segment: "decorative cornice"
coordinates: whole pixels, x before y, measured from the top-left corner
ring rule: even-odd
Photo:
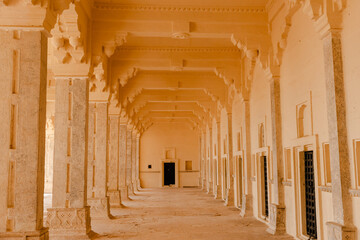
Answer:
[[[95,9],[104,10],[130,11],[155,11],[178,12],[183,12],[206,13],[255,13],[262,14],[266,12],[265,7],[205,7],[183,6],[171,6],[149,5],[127,5],[121,4],[105,3],[101,3],[97,2],[93,5]]]
[[[358,189],[350,189],[349,192],[352,197],[360,197],[360,190]]]
[[[319,189],[324,192],[328,192],[331,193],[332,191],[332,187],[330,186],[319,186]]]
[[[166,48],[158,47],[121,47],[117,49],[117,52],[135,51],[144,52],[241,52],[238,48],[234,47],[213,48],[180,48],[170,47]]]

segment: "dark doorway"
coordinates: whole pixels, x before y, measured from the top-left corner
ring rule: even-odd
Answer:
[[[262,176],[263,196],[263,215],[266,217],[270,216],[269,215],[269,207],[268,196],[269,198],[268,191],[268,171],[267,162],[267,158],[268,157],[264,156],[262,158]]]
[[[317,239],[317,233],[316,212],[315,189],[314,169],[313,156],[313,151],[305,151],[304,154],[305,186],[305,193],[306,215],[306,232],[310,239]]]
[[[164,163],[164,185],[167,186],[171,185],[175,185],[175,163]]]

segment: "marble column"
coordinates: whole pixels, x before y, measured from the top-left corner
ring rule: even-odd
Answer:
[[[212,128],[209,128],[209,157],[208,170],[207,168],[208,174],[208,192],[209,194],[213,193],[213,177],[212,173],[213,173],[212,169],[213,161],[213,148],[212,143],[213,145],[212,136]]]
[[[132,175],[131,182],[133,193],[135,193],[136,188],[137,190],[136,177],[136,142],[137,134],[136,130],[133,130],[132,135],[132,141],[131,146],[132,146],[131,150],[132,154],[131,163],[131,169]]]
[[[121,199],[124,200],[128,200],[128,190],[126,182],[126,178],[127,150],[127,119],[122,119],[124,120],[120,120],[120,127],[119,154],[119,182],[121,195]]]
[[[215,144],[217,141],[217,135],[214,134],[214,132],[212,132],[212,168],[212,193],[215,199],[216,199],[217,193],[217,156],[215,155],[217,151]]]
[[[128,194],[131,195],[133,195],[132,181],[132,132],[133,126],[131,125],[127,125],[127,136],[126,134],[127,139],[127,143],[126,148],[127,146],[126,153],[127,153],[126,156],[126,185],[128,190]]]
[[[233,151],[233,145],[232,124],[232,113],[228,113],[227,115],[228,125],[228,143],[227,162],[226,166],[228,170],[228,174],[227,178],[228,184],[226,194],[225,206],[235,206],[234,197],[234,190],[235,186],[234,175]]]
[[[322,36],[323,40],[326,89],[327,115],[328,121],[331,169],[332,201],[334,222],[327,222],[329,239],[355,239],[355,229],[353,226],[353,214],[352,199],[349,191],[351,188],[351,178],[350,161],[348,149],[346,118],[346,100],[344,86],[341,34],[340,30],[333,30],[331,29]]]
[[[203,170],[202,155],[203,154],[202,151],[203,151],[202,148],[202,137],[200,132],[199,141],[199,156],[200,170],[199,185],[200,188],[203,189]]]
[[[209,193],[209,189],[210,185],[209,180],[209,169],[210,157],[209,144],[209,140],[207,132],[209,130],[208,127],[204,134],[205,146],[205,165],[204,163],[205,171],[205,180],[206,192]]]
[[[243,188],[241,206],[241,211],[240,215],[243,217],[247,216],[251,216],[253,214],[252,197],[252,192],[251,171],[251,143],[250,120],[250,105],[248,100],[243,100],[243,114],[244,118],[243,123],[243,145],[245,146],[243,150],[244,152],[243,167],[244,171],[244,176],[242,176]]]
[[[0,239],[48,239],[48,231],[43,226],[43,204],[44,182],[45,138],[46,108],[47,44],[46,34],[34,28],[26,31],[16,30],[0,31],[0,72],[1,76],[0,85],[0,114],[2,121],[0,125],[0,223]]]
[[[54,149],[54,122],[51,118],[47,120],[46,127],[46,138],[45,149],[46,147],[45,154],[45,183],[44,192],[50,194],[52,193],[53,179],[53,169]]]
[[[140,178],[140,134],[137,134],[136,141],[136,176],[137,190],[140,190],[141,189]]]
[[[88,100],[89,96],[88,89],[88,77],[57,77],[56,82],[55,111],[55,139],[54,158],[53,189],[52,208],[48,209],[48,213],[46,221],[49,229],[51,239],[89,239],[90,230],[90,209],[87,205],[87,158],[88,150],[87,146],[88,128]]]
[[[203,130],[201,133],[200,141],[201,149],[201,154],[200,158],[201,162],[201,171],[202,175],[201,180],[201,188],[202,190],[206,190],[206,163],[205,165],[206,159],[206,147],[205,134]]]
[[[109,115],[109,148],[108,171],[108,194],[110,202],[110,207],[121,207],[121,196],[119,184],[118,178],[119,180],[119,140],[120,138],[119,133],[120,115]]]
[[[269,211],[270,222],[269,227],[267,231],[273,234],[283,234],[286,230],[285,226],[286,222],[285,215],[284,192],[284,187],[282,183],[282,179],[284,179],[284,173],[282,153],[282,130],[280,96],[280,78],[277,76],[272,76],[272,74],[269,78],[270,84],[271,111],[272,141],[273,164],[272,168],[273,172],[273,200],[270,205],[270,213]]]
[[[110,218],[110,213],[109,198],[107,195],[107,167],[106,167],[108,155],[107,141],[108,139],[108,106],[107,102],[90,102],[89,107],[88,136],[88,193],[87,191],[88,199],[88,203],[90,207],[91,218]]]
[[[216,199],[222,199],[222,180],[221,161],[221,124],[220,120],[216,122],[217,130],[217,160],[216,164],[217,178],[216,195]]]

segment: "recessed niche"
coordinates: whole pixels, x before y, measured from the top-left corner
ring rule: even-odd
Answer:
[[[148,169],[152,169],[152,165],[148,165]]]
[[[187,171],[191,171],[192,169],[192,161],[185,161],[185,170]]]

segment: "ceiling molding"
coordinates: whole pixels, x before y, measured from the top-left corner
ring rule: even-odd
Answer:
[[[209,48],[211,47],[205,48],[191,48],[171,47],[123,47],[119,47],[116,52],[129,52],[133,51],[144,52],[241,52],[241,50],[236,47],[219,47]]]
[[[132,11],[156,11],[175,12],[179,12],[212,13],[257,13],[262,14],[266,12],[265,7],[202,7],[180,6],[168,6],[146,5],[129,5],[109,3],[105,3],[95,2],[94,7],[95,9],[104,10]]]

